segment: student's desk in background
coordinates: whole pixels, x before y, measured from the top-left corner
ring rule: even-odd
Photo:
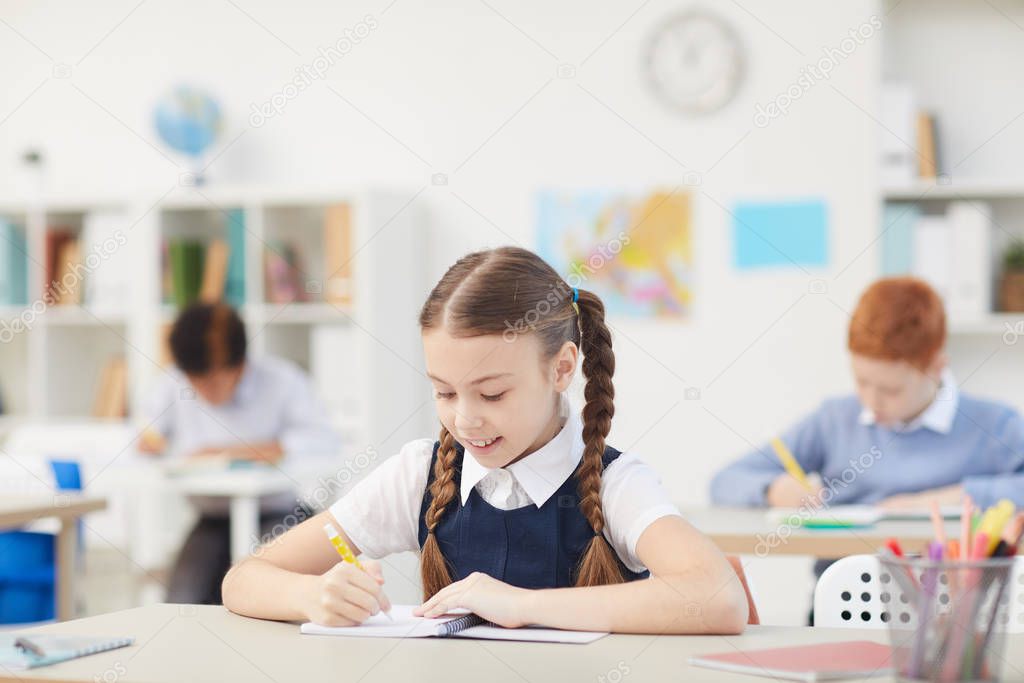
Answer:
[[[25,496],[4,494],[0,499],[0,529],[4,530],[23,526],[42,519],[56,518],[61,523],[56,539],[56,615],[58,620],[66,620],[74,617],[75,593],[75,561],[78,543],[78,533],[77,522],[84,514],[104,509],[107,505],[105,498],[56,493],[52,495],[29,495]]]
[[[763,556],[782,555],[806,555],[821,559],[834,559],[857,554],[875,554],[888,538],[897,537],[904,548],[917,550],[935,538],[930,521],[883,521],[869,527],[846,529],[816,529],[798,528],[771,522],[766,509],[717,507],[685,508],[680,510],[685,519],[710,538],[725,553]],[[946,528],[949,538],[957,538],[959,534],[959,520],[946,520]]]
[[[168,487],[184,495],[218,497],[227,499],[230,504],[231,559],[234,563],[252,553],[254,540],[260,538],[260,497],[265,496],[293,493],[298,494],[301,488],[295,476],[275,467],[254,467],[250,469],[227,469],[169,476],[166,481]]]
[[[689,656],[740,650],[863,639],[888,644],[887,630],[829,629],[753,626],[740,636],[680,636],[612,635],[585,646],[430,638],[401,640],[300,635],[298,625],[241,618],[218,606],[153,605],[41,628],[37,631],[77,635],[135,636],[134,646],[15,675],[0,670],[0,680],[96,681],[123,680],[139,683],[177,681],[221,683],[260,681],[317,683],[418,681],[442,683],[511,683],[559,681],[646,681],[679,680],[754,682],[765,679],[688,666]],[[1024,635],[1012,635],[1006,643],[1005,682],[1024,682]]]

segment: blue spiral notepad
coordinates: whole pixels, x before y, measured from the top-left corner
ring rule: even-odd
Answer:
[[[110,650],[133,645],[135,638],[120,638],[52,635],[48,634],[23,634],[5,633],[0,635],[0,669],[16,671],[42,667]],[[20,637],[27,638],[44,653],[41,657],[16,646],[15,641]]]

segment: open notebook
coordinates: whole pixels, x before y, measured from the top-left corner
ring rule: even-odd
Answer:
[[[690,658],[689,663],[696,666],[779,679],[811,682],[886,676],[892,674],[892,652],[889,646],[869,641],[849,641],[815,645],[729,652]]]
[[[66,636],[30,633],[23,635],[44,654],[34,654],[16,646],[17,634],[4,632],[0,637],[0,670],[18,671],[45,666],[97,653],[128,646],[134,643],[134,638],[87,637],[77,636]]]
[[[394,605],[390,613],[393,621],[383,614],[374,615],[361,625],[350,627],[328,627],[309,622],[301,625],[302,634],[360,637],[412,638],[435,637],[453,637],[521,641],[583,644],[595,641],[608,634],[603,632],[571,631],[541,628],[527,628],[507,629],[484,622],[474,615],[461,615],[430,619],[412,616],[413,605]]]
[[[798,508],[772,508],[766,513],[770,522],[780,524],[789,524],[811,528],[822,528],[863,527],[870,526],[882,521],[911,520],[930,521],[930,511],[926,509],[888,510],[872,505],[836,505],[809,512]],[[953,505],[939,508],[944,519],[959,519],[961,512],[961,506]]]

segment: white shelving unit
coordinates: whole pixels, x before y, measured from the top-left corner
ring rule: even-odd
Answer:
[[[162,240],[186,236],[205,242],[222,235],[226,211],[240,209],[245,225],[245,303],[239,308],[247,327],[251,354],[270,353],[288,358],[311,371],[350,447],[372,447],[384,454],[422,433],[426,422],[421,406],[428,395],[417,323],[418,306],[425,290],[422,263],[424,225],[417,207],[407,206],[408,194],[384,190],[332,191],[298,191],[252,188],[180,188],[165,196],[0,204],[0,215],[24,226],[28,244],[29,307],[3,307],[0,321],[30,316],[32,323],[0,348],[0,386],[5,402],[5,422],[90,418],[101,366],[115,354],[126,358],[130,420],[140,418],[146,394],[163,373],[165,331],[176,309],[162,300]],[[45,277],[46,231],[58,224],[78,233],[92,211],[117,212],[127,238],[123,246],[130,275],[124,301],[98,309],[89,303],[51,306],[33,315],[31,302],[42,302]],[[323,230],[325,208],[346,203],[350,211],[353,294],[350,306],[327,303],[316,285],[326,278]],[[296,243],[304,256],[303,277],[312,293],[308,302],[268,303],[264,286],[264,250],[279,239]]]
[[[921,0],[887,0],[882,3],[886,35],[881,63],[882,79],[910,84],[914,88],[917,108],[937,116],[940,153],[940,178],[919,179],[905,185],[881,187],[881,203],[914,203],[925,213],[943,213],[951,201],[964,201],[992,206],[991,246],[993,299],[989,314],[978,320],[962,321],[950,320],[950,334],[969,338],[998,337],[1024,319],[1024,313],[997,311],[998,286],[1004,250],[1014,241],[1024,241],[1024,180],[1018,164],[998,151],[1009,139],[1000,136],[1002,124],[980,123],[986,120],[1011,121],[1020,111],[1018,94],[1006,92],[997,85],[1001,77],[1013,78],[1014,58],[1000,56],[995,44],[1003,40],[1016,43],[1011,23],[985,5],[978,5],[967,0],[944,0],[936,4]],[[945,45],[939,53],[934,52],[934,44]],[[978,116],[978,107],[985,109],[985,116]],[[996,43],[986,45],[986,34]],[[977,79],[975,74],[986,74],[984,79]]]
[[[994,11],[989,5],[968,0],[882,0],[878,10],[884,26],[879,78],[883,82],[909,83],[913,88],[916,108],[932,113],[937,119],[940,179],[919,179],[902,186],[879,188],[879,203],[913,203],[925,214],[944,213],[952,202],[962,201],[991,207],[992,300],[988,314],[973,320],[950,319],[948,351],[954,372],[970,394],[998,400],[1024,410],[1024,392],[1019,383],[1007,379],[1019,376],[1024,348],[1024,313],[998,311],[998,289],[1004,251],[1013,242],[1024,239],[1024,179],[1017,153],[1024,136],[1016,118],[1024,107],[1024,91],[1004,85],[1017,80],[1016,66],[1024,54],[1019,35],[1020,7],[1005,7],[1005,13]]]
[[[1024,179],[1007,178],[979,179],[961,179],[951,178],[947,181],[920,180],[908,186],[883,188],[884,198],[889,201],[917,201],[947,199],[1024,199]]]

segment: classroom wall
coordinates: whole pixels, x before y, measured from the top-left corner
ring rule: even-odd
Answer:
[[[150,116],[153,102],[171,83],[188,82],[210,87],[225,105],[228,122],[223,151],[208,171],[212,182],[305,185],[377,185],[405,188],[431,216],[428,274],[432,281],[458,256],[471,249],[513,242],[531,246],[534,192],[543,188],[673,188],[696,170],[702,179],[695,188],[696,302],[692,318],[675,323],[613,318],[617,359],[617,411],[611,441],[621,448],[636,448],[662,472],[666,484],[683,504],[703,501],[712,470],[817,404],[822,396],[850,389],[842,343],[847,313],[878,262],[873,239],[878,221],[874,124],[881,39],[873,36],[798,99],[788,114],[759,129],[753,121],[756,103],[766,104],[796,81],[803,69],[881,9],[871,0],[837,3],[754,1],[714,6],[737,30],[747,52],[746,78],[736,99],[721,112],[705,118],[682,118],[655,101],[642,79],[641,56],[649,35],[668,15],[694,5],[658,0],[641,5],[574,2],[314,3],[211,3],[175,2],[19,5],[5,17],[24,39],[1,26],[0,61],[15,65],[0,96],[0,196],[13,194],[26,184],[13,163],[25,140],[37,140],[49,154],[49,186],[54,193],[99,194],[171,188],[182,171],[159,154]],[[737,273],[731,265],[730,205],[739,198],[823,197],[829,205],[831,265],[826,269]],[[251,105],[266,102],[325,47],[362,22],[372,27],[365,38],[331,68],[327,77],[288,101],[280,114],[251,126]],[[574,65],[575,78],[559,78],[559,64]],[[827,293],[812,293],[811,281],[824,280]],[[700,400],[685,400],[686,388],[699,388]],[[447,174],[448,185],[431,184],[435,173]]]

